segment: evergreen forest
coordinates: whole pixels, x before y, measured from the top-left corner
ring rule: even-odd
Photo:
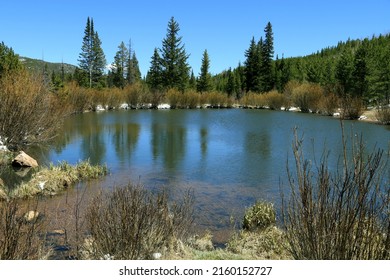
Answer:
[[[296,106],[303,112],[314,112],[331,115],[340,109],[346,118],[358,118],[362,111],[369,106],[381,108],[390,103],[390,33],[363,39],[349,39],[319,50],[315,53],[300,57],[286,57],[274,53],[274,35],[270,21],[264,28],[264,36],[248,38],[248,48],[244,50],[245,60],[213,76],[209,71],[212,60],[205,47],[203,54],[200,73],[195,73],[188,62],[189,55],[186,51],[179,24],[173,16],[168,22],[165,36],[160,46],[156,46],[150,57],[150,67],[145,76],[141,75],[136,53],[132,46],[131,40],[119,42],[115,57],[107,59],[101,46],[102,42],[94,25],[93,18],[88,17],[85,26],[77,66],[72,73],[64,72],[64,63],[55,70],[48,71],[47,65],[39,71],[33,67],[35,73],[43,76],[43,80],[50,91],[70,100],[74,112],[92,109],[99,103],[112,108],[126,101],[132,108],[148,102],[154,107],[163,102],[169,103],[172,108],[191,108],[207,103],[213,106],[228,107],[235,103],[245,107],[280,109]],[[0,77],[9,70],[23,68],[23,61],[4,43],[0,44]]]

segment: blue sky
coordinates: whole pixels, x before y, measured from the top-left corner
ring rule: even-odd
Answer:
[[[180,26],[180,33],[187,52],[190,54],[189,63],[193,68],[195,75],[199,73],[203,51],[207,48],[211,62],[210,71],[215,74],[231,67],[235,67],[245,60],[244,52],[248,47],[253,35],[257,41],[264,34],[263,29],[269,20],[273,24],[275,55],[290,57],[310,54],[324,47],[336,45],[340,41],[369,37],[390,32],[390,0],[344,0],[310,1],[306,0],[284,1],[242,0],[238,1],[216,0],[181,1],[177,0],[156,1],[146,0],[103,0],[99,1],[75,0],[40,0],[12,1],[0,0],[0,41],[13,48],[15,52],[21,55],[53,62],[64,62],[77,65],[87,16],[94,18],[95,29],[99,34],[108,64],[112,62],[120,41],[128,42],[130,38],[140,64],[142,75],[147,73],[154,47],[161,47],[161,43],[166,34],[167,23],[173,15]]]

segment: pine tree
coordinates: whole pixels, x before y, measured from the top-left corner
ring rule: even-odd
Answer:
[[[182,37],[177,35],[180,30],[179,25],[175,20],[173,16],[168,23],[167,34],[165,39],[163,39],[161,53],[161,65],[163,77],[163,84],[165,88],[173,88],[175,87],[181,90],[185,89],[188,83],[189,77],[189,72],[190,68],[187,62],[189,56],[186,54],[184,46],[181,41]]]
[[[101,47],[101,42],[97,32],[94,31],[94,25],[93,20],[88,17],[84,33],[83,41],[81,50],[82,50],[79,56],[79,65],[80,69],[88,73],[88,80],[89,87],[95,86],[101,81],[101,77],[103,76],[106,63],[105,57],[103,51]]]
[[[139,64],[136,56],[135,51],[133,51],[131,43],[131,39],[129,42],[129,50],[128,57],[126,65],[127,71],[126,79],[128,83],[129,84],[133,84],[141,80],[141,73],[139,68]]]
[[[345,49],[340,57],[336,66],[336,71],[335,76],[338,82],[340,88],[339,93],[340,96],[343,97],[350,95],[352,87],[352,83],[353,63],[353,57],[351,49]]]
[[[366,45],[362,44],[357,50],[354,56],[352,79],[352,81],[353,95],[360,98],[366,97],[368,89],[368,83],[367,78],[368,74],[367,59],[367,54]]]
[[[206,92],[212,89],[212,87],[211,74],[209,73],[210,63],[210,62],[207,50],[205,50],[203,54],[202,60],[201,69],[199,77],[197,84],[197,91],[202,92]]]
[[[114,69],[113,82],[114,86],[121,87],[119,88],[124,88],[125,84],[126,84],[126,80],[125,80],[127,72],[126,67],[126,62],[128,58],[129,54],[129,52],[126,46],[123,41],[122,41],[120,45],[118,46],[118,50],[114,58]]]
[[[262,62],[261,69],[262,87],[262,91],[265,92],[272,90],[274,86],[274,78],[273,61],[274,51],[273,40],[274,42],[273,35],[272,26],[270,22],[269,21],[264,30],[265,34],[265,39],[263,44],[262,45]]]
[[[245,51],[246,60],[244,64],[245,66],[245,83],[246,91],[255,91],[256,87],[256,76],[259,75],[259,56],[258,47],[255,41],[254,37],[252,37],[249,48]]]
[[[137,82],[141,80],[141,73],[139,67],[139,63],[135,52],[133,52],[132,59],[131,58],[132,63],[132,67],[133,79],[134,82]]]
[[[236,91],[236,85],[235,76],[230,67],[227,73],[228,78],[227,81],[226,87],[226,91],[228,95],[228,96],[232,96]]]
[[[5,42],[1,42],[0,45],[0,78],[1,78],[3,74],[9,71],[20,70],[22,67],[22,65],[17,54],[15,54],[12,48],[7,47],[4,43]]]
[[[93,36],[93,57],[92,76],[92,80],[93,86],[100,86],[98,87],[104,86],[104,82],[103,77],[106,66],[106,61],[105,56],[103,50],[101,46],[101,42],[97,32],[95,32]]]
[[[161,59],[158,51],[155,47],[153,55],[151,59],[151,65],[149,70],[147,74],[146,81],[149,86],[151,90],[155,92],[160,90],[163,86],[163,82],[162,77],[163,71],[161,65]]]
[[[87,21],[87,23],[85,28],[84,33],[82,48],[82,52],[80,53],[79,60],[79,65],[80,69],[85,71],[88,73],[89,83],[89,87],[92,87],[92,76],[93,58],[93,54],[92,50],[93,40],[94,29],[93,24],[93,19],[92,22],[88,16]]]
[[[189,83],[189,88],[192,89],[196,90],[197,82],[197,80],[196,79],[193,71],[191,71],[191,73]]]

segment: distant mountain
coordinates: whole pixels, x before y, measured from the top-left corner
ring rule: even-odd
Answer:
[[[20,57],[19,60],[24,64],[27,69],[33,72],[43,72],[45,68],[46,67],[47,67],[47,71],[50,75],[53,71],[56,73],[61,73],[62,69],[63,66],[64,70],[64,74],[73,74],[75,69],[76,69],[76,66],[70,64],[64,63],[57,63],[47,62],[42,60],[29,58],[27,57]]]

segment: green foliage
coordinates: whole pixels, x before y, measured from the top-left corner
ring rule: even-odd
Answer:
[[[207,50],[205,50],[203,54],[201,67],[201,71],[197,82],[197,91],[201,92],[205,92],[211,90],[212,88],[211,79],[211,75],[209,72],[210,62]]]
[[[157,91],[162,89],[163,83],[163,71],[161,63],[161,58],[160,56],[157,48],[155,48],[154,51],[153,55],[151,59],[151,65],[146,78],[146,81],[152,91]]]
[[[243,229],[250,231],[267,229],[265,228],[275,225],[276,221],[276,213],[272,203],[263,202],[258,200],[255,204],[246,210],[243,221]]]
[[[101,47],[101,42],[98,33],[94,29],[94,24],[93,20],[88,17],[84,33],[83,41],[80,55],[79,56],[79,65],[80,69],[87,73],[88,77],[88,87],[100,87],[104,85],[103,78],[104,71],[106,64],[106,60],[103,51]]]
[[[15,54],[13,50],[5,45],[4,42],[1,42],[0,47],[0,79],[6,72],[19,70],[23,67],[19,60],[19,56]]]
[[[173,16],[168,23],[167,34],[162,43],[161,54],[161,58],[159,62],[161,66],[162,74],[162,83],[163,87],[167,89],[172,88],[177,88],[183,92],[187,86],[189,79],[189,72],[190,68],[187,61],[189,56],[186,53],[184,46],[182,43],[182,37],[178,35],[180,30],[179,25],[175,20]]]

